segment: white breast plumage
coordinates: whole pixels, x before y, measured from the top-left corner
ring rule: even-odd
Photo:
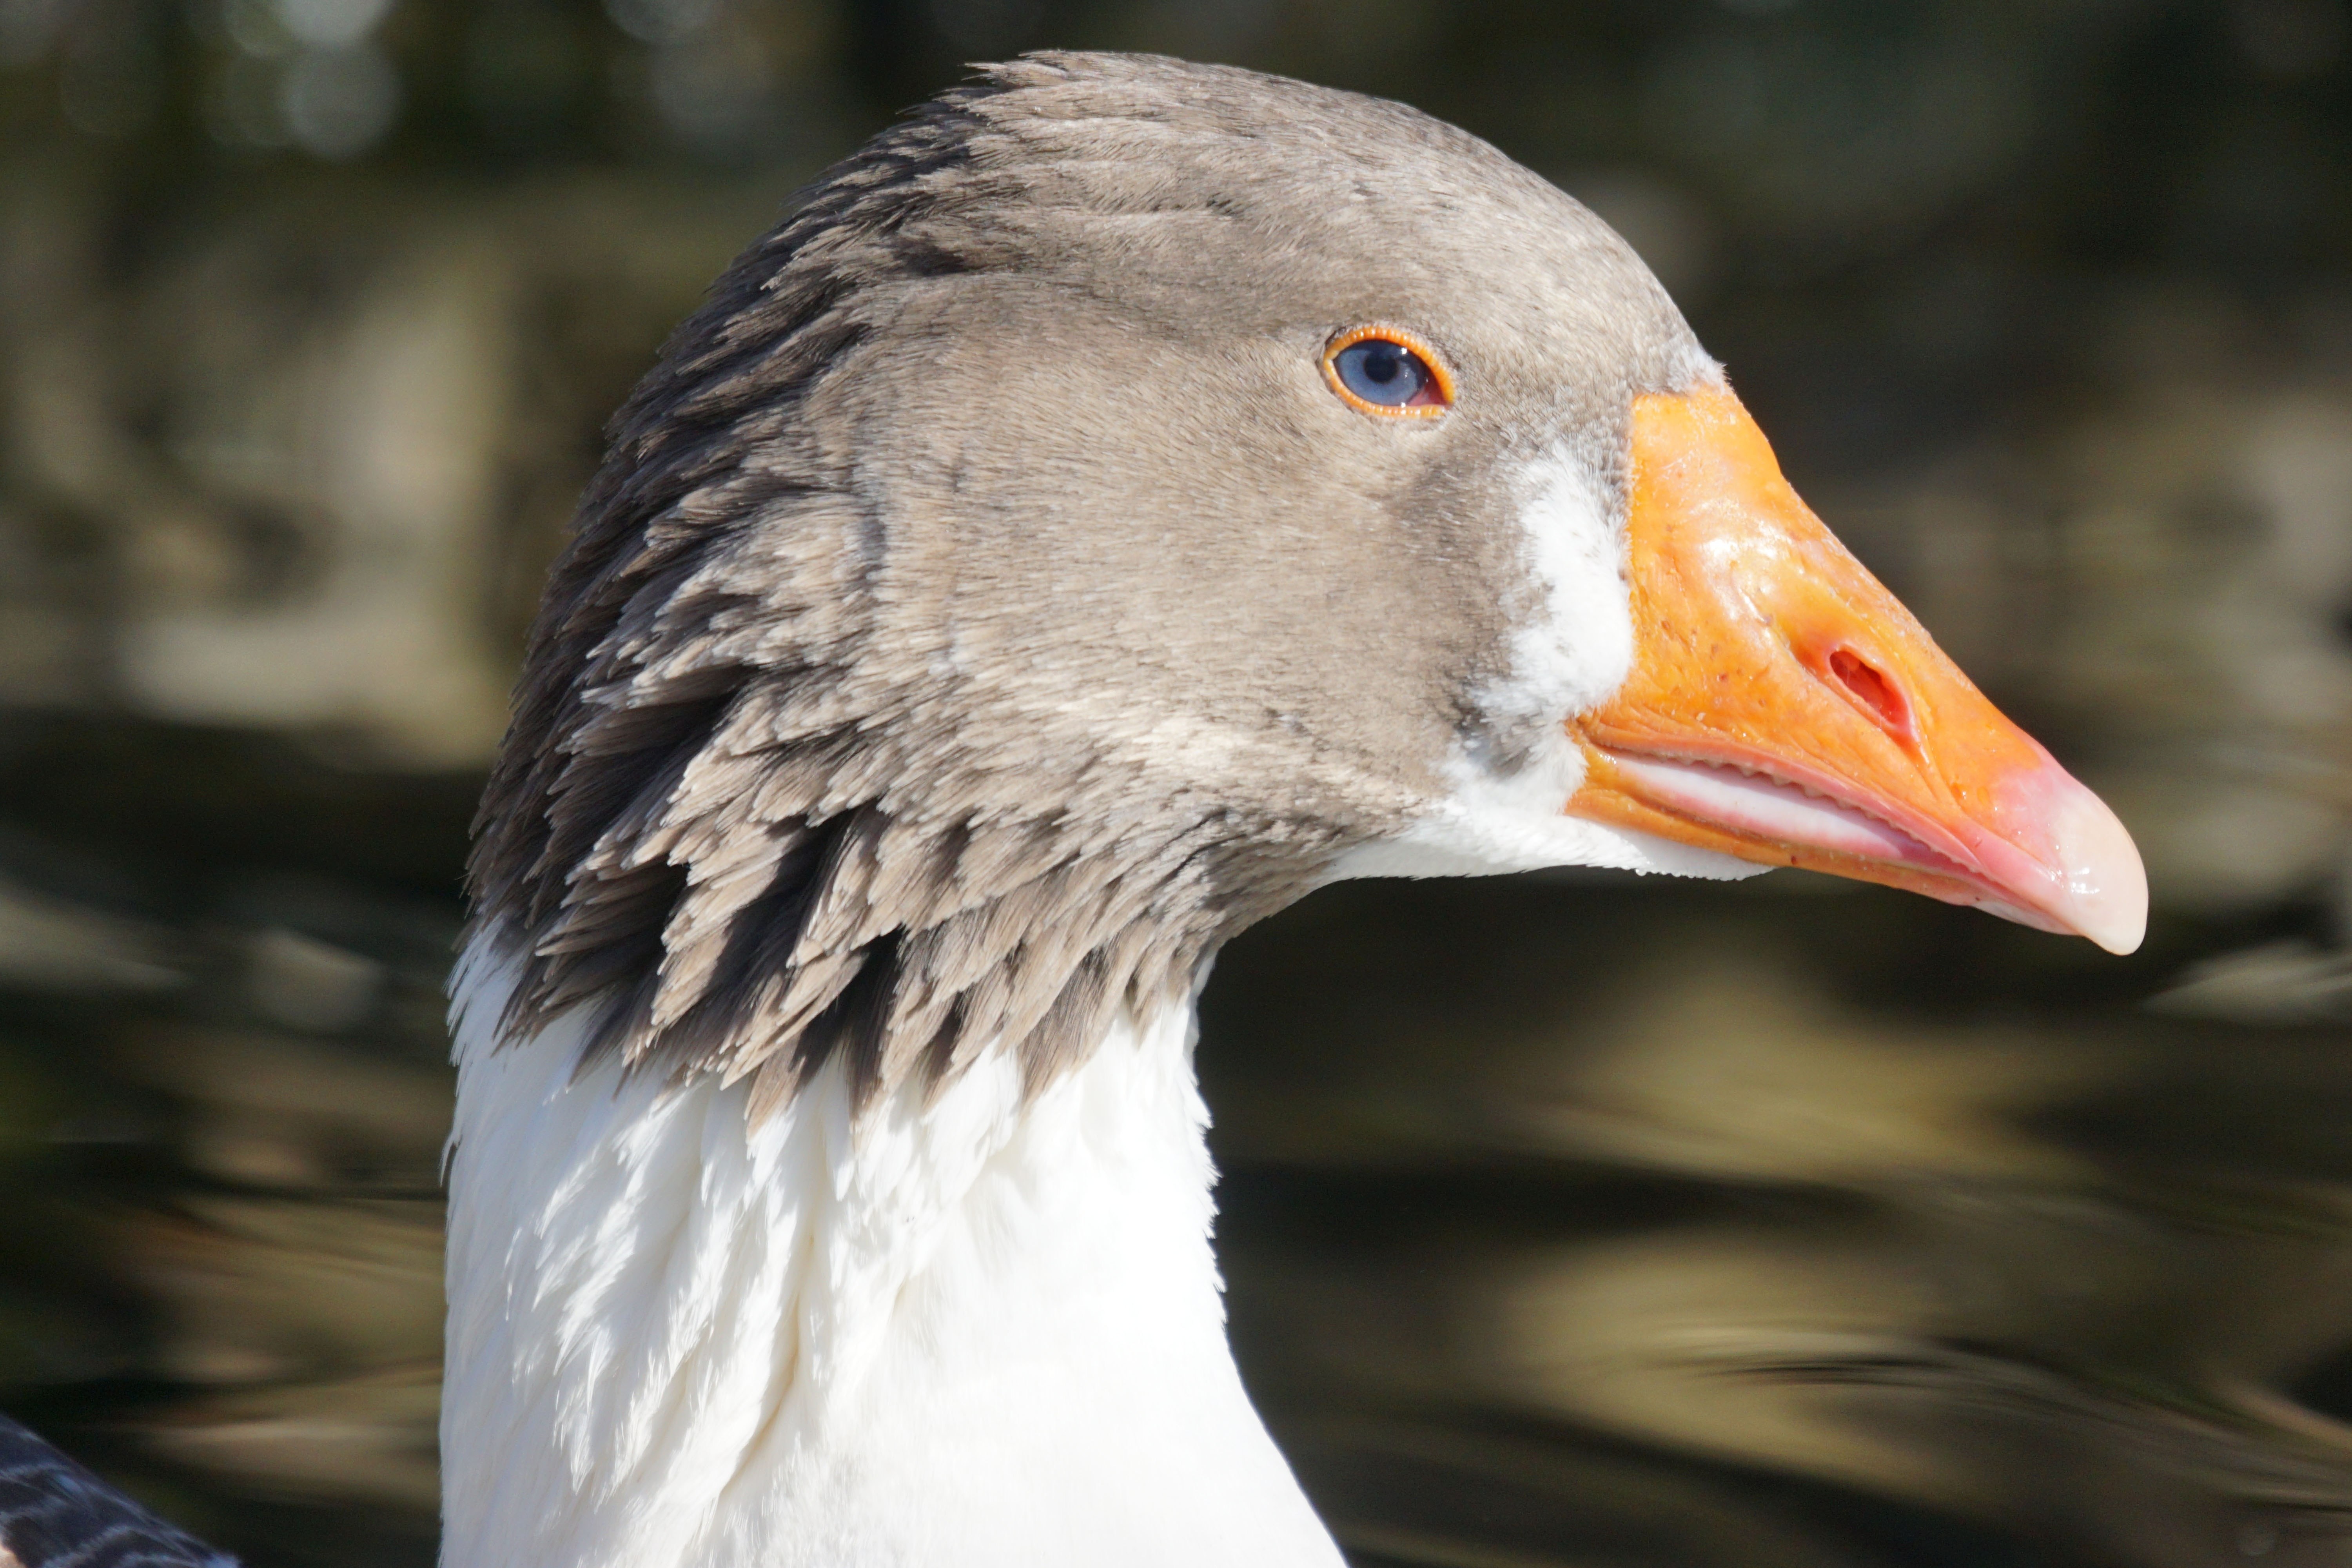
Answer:
[[[479,942],[461,973],[454,1020],[462,1092],[451,1157],[449,1363],[442,1426],[446,1487],[445,1563],[607,1568],[855,1568],[950,1563],[977,1568],[1338,1564],[1338,1555],[1247,1400],[1226,1347],[1213,1254],[1205,1111],[1192,1084],[1190,1007],[1120,1024],[1085,1062],[1023,1110],[1018,1068],[993,1053],[930,1101],[913,1085],[854,1121],[836,1069],[756,1126],[747,1115],[749,1086],[703,1078],[674,1085],[606,1063],[575,1074],[576,1028],[499,1047],[495,1029],[509,980]]]

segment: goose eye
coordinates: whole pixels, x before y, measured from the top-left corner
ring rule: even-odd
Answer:
[[[1363,411],[1378,415],[1427,417],[1444,413],[1454,402],[1452,381],[1433,350],[1412,334],[1387,327],[1358,327],[1334,339],[1325,352],[1323,363],[1328,381],[1343,400]]]

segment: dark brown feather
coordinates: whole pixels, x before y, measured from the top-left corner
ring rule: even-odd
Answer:
[[[17,1423],[0,1416],[0,1568],[236,1568],[236,1561],[168,1524]]]

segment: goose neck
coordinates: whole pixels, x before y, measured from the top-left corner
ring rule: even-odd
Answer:
[[[1192,1079],[1190,1003],[1115,1023],[1083,1064],[1032,1096],[1009,1056],[987,1052],[943,1089],[908,1085],[858,1110],[837,1067],[824,1070],[782,1108],[754,1120],[750,1084],[633,1077],[606,1063],[578,1071],[576,1033],[562,1019],[531,1039],[499,1042],[496,966],[458,999],[459,1106],[451,1162],[450,1323],[444,1419],[446,1568],[667,1563],[709,1568],[1085,1563],[1335,1564],[1339,1559],[1249,1404],[1227,1349],[1210,1230],[1213,1210],[1205,1112]]]

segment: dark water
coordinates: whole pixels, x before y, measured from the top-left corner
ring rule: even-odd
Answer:
[[[1253,1386],[1341,1539],[1364,1565],[1963,1565],[2352,1563],[2352,1065],[2317,906],[2228,925],[2163,922],[2130,961],[1916,900],[1783,874],[1737,888],[1599,879],[1346,887],[1324,892],[1230,950],[1208,994],[1202,1066],[1218,1124],[1234,1331]],[[6,1406],[255,1564],[424,1564],[432,1561],[440,1148],[448,1109],[437,986],[458,915],[452,885],[472,780],[353,774],[281,745],[142,724],[16,721],[0,744],[0,1396]],[[2269,945],[2264,963],[2179,992],[2199,960]]]

